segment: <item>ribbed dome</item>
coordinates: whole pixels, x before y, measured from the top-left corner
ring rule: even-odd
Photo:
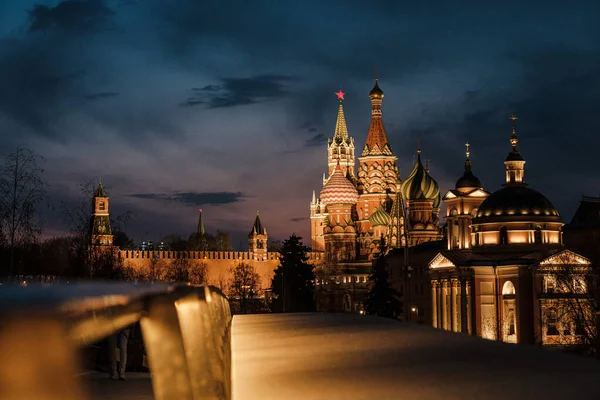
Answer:
[[[358,199],[358,193],[356,188],[345,176],[341,169],[339,163],[328,181],[320,192],[320,201],[326,205],[333,204],[355,204]]]
[[[434,207],[439,204],[440,195],[438,183],[432,178],[422,164],[419,153],[417,161],[411,173],[402,184],[401,190],[404,200],[434,200]]]
[[[550,201],[542,194],[524,185],[522,186],[507,186],[495,192],[488,197],[483,202],[479,208],[475,219],[473,220],[473,224],[511,220],[519,220],[519,217],[523,218],[528,221],[555,221],[560,222],[560,217],[557,211]]]
[[[372,226],[386,226],[388,225],[390,220],[390,216],[387,212],[383,206],[383,204],[379,204],[381,205],[373,212],[369,218],[369,220]]]

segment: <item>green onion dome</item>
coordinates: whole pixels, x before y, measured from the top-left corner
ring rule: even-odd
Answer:
[[[440,200],[440,192],[438,183],[431,177],[425,167],[422,165],[419,150],[417,162],[410,175],[404,181],[401,188],[401,192],[405,200],[432,200],[434,203],[434,207],[439,206]]]
[[[381,205],[373,212],[369,218],[369,220],[372,226],[386,226],[388,225],[390,220],[390,216],[387,212],[383,206],[383,204],[379,204]]]

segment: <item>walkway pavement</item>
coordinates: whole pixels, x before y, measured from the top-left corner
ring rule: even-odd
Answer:
[[[127,381],[109,380],[107,373],[93,372],[81,375],[80,378],[84,383],[84,387],[89,391],[89,400],[153,400],[150,373],[128,372],[126,376]]]
[[[457,399],[497,400],[540,399],[600,399],[600,361],[538,349],[532,346],[511,345],[394,321],[354,315],[328,314],[272,314],[264,315],[235,316],[233,322],[233,400],[259,399],[263,400],[276,399],[370,399],[452,400]]]

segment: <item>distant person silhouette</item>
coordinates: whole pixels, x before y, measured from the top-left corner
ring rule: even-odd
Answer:
[[[111,362],[110,379],[114,379],[125,380],[125,374],[127,359],[127,348],[128,342],[131,332],[130,328],[126,328],[109,337],[109,354]],[[117,358],[116,350],[119,349],[119,355]]]

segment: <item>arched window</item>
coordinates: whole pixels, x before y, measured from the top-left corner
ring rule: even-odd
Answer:
[[[534,243],[537,244],[542,244],[543,242],[542,235],[542,231],[540,226],[536,226],[534,233]]]
[[[515,295],[516,293],[516,291],[514,285],[511,281],[506,281],[503,286],[502,291],[502,295]]]
[[[502,226],[499,231],[499,244],[508,244],[508,235],[507,228],[503,226]]]
[[[100,201],[99,204],[98,208],[99,208],[100,211],[104,211],[105,209],[105,203],[104,201]]]

